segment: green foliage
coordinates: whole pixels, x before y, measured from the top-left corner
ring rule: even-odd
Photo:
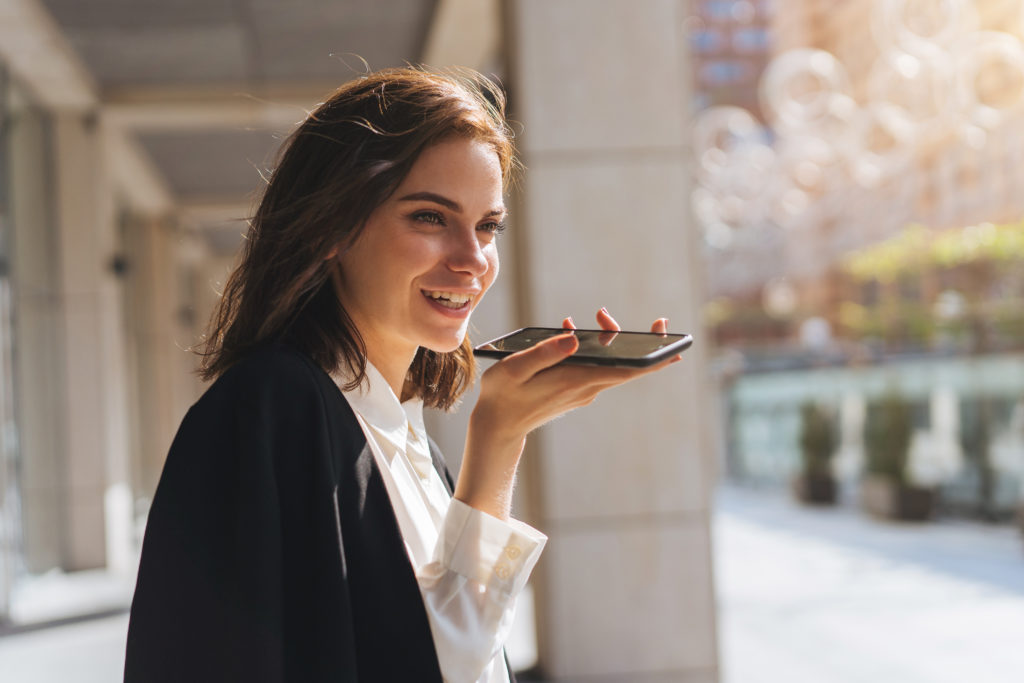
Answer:
[[[844,259],[845,269],[857,279],[891,282],[906,274],[917,273],[930,267],[950,268],[979,262],[1014,263],[1024,259],[1024,229],[1021,223],[1002,224],[982,223],[955,229],[940,231],[932,230],[920,225],[911,225],[888,239],[852,253]]]
[[[830,462],[837,446],[838,438],[837,429],[829,412],[815,402],[807,401],[801,405],[801,425],[799,439],[804,474],[811,476],[831,476]]]
[[[882,476],[899,485],[905,485],[907,459],[913,431],[913,418],[910,404],[897,391],[892,391],[879,401],[875,402],[868,406],[864,435],[864,442],[867,460],[867,471],[872,474]]]

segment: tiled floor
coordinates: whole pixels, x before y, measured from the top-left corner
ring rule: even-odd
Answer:
[[[113,616],[6,636],[0,639],[0,681],[7,683],[114,683],[123,678],[124,644],[128,621],[128,614]]]
[[[952,522],[918,525],[874,522],[853,509],[811,510],[800,508],[781,495],[726,489],[720,492],[714,524],[715,554],[723,683],[1020,683],[1024,678],[1024,540],[1013,527]]]
[[[1020,683],[1024,678],[1024,541],[1013,527],[949,522],[921,526],[878,523],[851,509],[809,510],[796,506],[782,495],[724,488],[717,497],[714,534],[723,683]],[[120,615],[0,637],[0,681],[6,683],[106,683],[120,680],[127,615]]]

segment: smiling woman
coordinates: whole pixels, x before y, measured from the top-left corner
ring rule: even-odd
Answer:
[[[386,378],[396,394],[401,395],[409,366],[420,347],[445,352],[456,351],[465,340],[470,314],[499,272],[496,236],[505,212],[502,197],[502,169],[492,146],[475,140],[456,137],[426,149],[396,191],[372,213],[358,239],[347,248],[339,249],[337,274],[339,300],[364,339],[369,359]]]
[[[455,482],[423,426],[422,407],[450,408],[473,379],[474,364],[466,332],[471,314],[498,274],[498,239],[505,211],[502,193],[515,166],[502,93],[478,74],[399,69],[373,73],[341,87],[304,122],[288,141],[255,215],[241,259],[227,286],[202,349],[201,374],[214,382],[185,417],[168,456],[148,521],[128,635],[126,682],[443,681],[503,683],[513,679],[502,654],[517,600],[547,539],[543,534],[509,517],[511,493],[525,438],[536,427],[592,400],[599,392],[667,365],[635,370],[561,365],[578,347],[572,334],[549,339],[497,363],[481,377],[481,393],[470,419],[461,469]],[[619,328],[603,308],[597,320],[605,330]],[[651,329],[665,332],[664,318]]]

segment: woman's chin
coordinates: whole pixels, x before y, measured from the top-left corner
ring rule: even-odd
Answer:
[[[450,336],[440,336],[427,341],[421,345],[426,348],[437,353],[449,353],[457,350],[461,345],[466,335],[463,331],[462,334]]]

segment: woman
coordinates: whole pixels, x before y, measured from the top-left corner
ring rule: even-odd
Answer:
[[[466,331],[470,315],[498,273],[497,237],[505,214],[503,192],[515,165],[502,94],[478,74],[444,75],[401,68],[368,75],[343,86],[292,134],[255,215],[240,264],[228,282],[203,351],[202,375],[215,382],[187,414],[172,445],[150,513],[129,629],[125,680],[134,681],[509,681],[503,650],[516,600],[546,540],[542,534],[508,517],[514,477],[527,432],[614,386],[649,371],[557,365],[577,348],[573,335],[554,338],[496,364],[482,376],[481,394],[471,416],[461,471],[454,483],[422,426],[422,406],[450,409],[473,378],[473,359]],[[618,327],[603,308],[597,319],[606,330]]]

